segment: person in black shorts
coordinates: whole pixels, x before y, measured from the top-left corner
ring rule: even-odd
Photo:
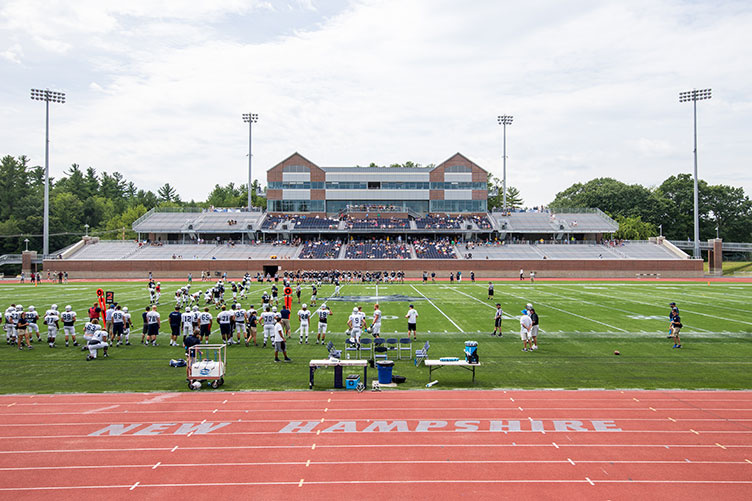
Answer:
[[[177,338],[180,333],[181,321],[181,317],[182,317],[179,306],[176,306],[174,310],[169,314],[168,319],[171,330],[171,337],[170,346],[180,346],[177,342]]]
[[[150,311],[150,307],[147,306],[142,314],[143,327],[142,330],[142,336],[141,343],[145,345],[145,339],[148,332],[148,326],[147,315]]]
[[[489,300],[493,299],[494,293],[494,286],[492,282],[489,282],[488,291],[488,298]]]

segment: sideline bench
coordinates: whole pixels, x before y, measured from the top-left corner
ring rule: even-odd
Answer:
[[[480,362],[473,364],[470,363],[465,360],[447,361],[442,361],[438,359],[426,359],[422,362],[429,368],[429,383],[432,379],[432,372],[446,366],[460,367],[464,369],[472,371],[472,381],[475,382],[475,371],[476,367],[481,366]]]

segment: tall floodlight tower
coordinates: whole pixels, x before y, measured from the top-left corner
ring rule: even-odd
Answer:
[[[31,99],[45,102],[45,164],[43,223],[43,256],[49,255],[49,106],[50,102],[64,104],[66,99],[65,93],[55,91],[35,89],[31,89]]]
[[[507,194],[506,171],[506,161],[507,157],[506,152],[506,126],[511,124],[513,120],[513,116],[506,115],[502,115],[497,117],[498,124],[503,126],[503,178],[502,182],[503,186],[503,210],[506,211],[507,207]]]
[[[697,142],[697,101],[711,99],[711,89],[702,89],[683,92],[679,92],[679,102],[687,102],[691,101],[693,103],[694,129],[694,257],[697,259],[701,258],[699,238],[699,206],[698,183],[698,165]]]
[[[257,123],[258,119],[258,114],[252,113],[247,113],[242,115],[243,121],[249,124],[249,135],[248,158],[248,199],[247,197],[248,210],[250,211],[252,207],[252,159],[252,127],[254,123]]]

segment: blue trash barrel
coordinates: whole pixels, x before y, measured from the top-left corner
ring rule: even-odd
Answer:
[[[379,384],[388,384],[392,383],[392,374],[394,362],[389,360],[386,360],[377,362],[378,374],[378,378]]]

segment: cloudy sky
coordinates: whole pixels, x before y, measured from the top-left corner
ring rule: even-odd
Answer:
[[[519,188],[527,205],[551,202],[555,194],[573,183],[604,175],[652,186],[673,174],[692,171],[692,105],[678,102],[679,91],[712,87],[713,99],[698,103],[700,175],[709,182],[742,186],[752,195],[752,5],[749,1],[605,0],[538,1],[346,0],[117,0],[0,0],[0,154],[28,155],[34,164],[44,164],[44,104],[29,99],[30,87],[65,90],[69,101],[52,109],[51,174],[59,177],[73,162],[102,171],[120,171],[140,187],[154,189],[169,181],[185,199],[204,199],[213,185],[247,180],[247,128],[240,115],[248,111],[261,115],[253,130],[254,168],[263,184],[266,170],[296,150],[321,166],[387,164],[399,162],[439,163],[458,150],[497,176],[501,176],[501,128],[495,121],[499,113],[515,116],[507,135],[508,183]]]

